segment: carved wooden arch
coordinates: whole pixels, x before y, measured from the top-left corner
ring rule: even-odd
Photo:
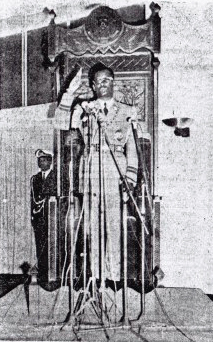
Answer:
[[[149,19],[142,25],[131,25],[122,21],[116,11],[106,6],[100,6],[93,10],[80,26],[70,29],[66,27],[55,24],[54,19],[52,19],[48,27],[48,57],[52,63],[54,62],[57,56],[64,51],[68,51],[75,56],[82,56],[86,54],[96,55],[110,53],[114,54],[121,53],[131,54],[141,50],[141,48],[146,48],[155,53],[160,53],[160,18],[158,14],[160,9],[159,5],[152,3],[150,6],[152,13]]]

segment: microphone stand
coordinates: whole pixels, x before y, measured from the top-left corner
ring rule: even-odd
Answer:
[[[145,221],[146,210],[145,203],[145,192],[147,195],[149,206],[150,211],[152,212],[152,198],[150,192],[148,178],[147,180],[146,167],[142,149],[140,143],[139,145],[137,130],[137,125],[136,121],[132,120],[131,124],[134,138],[136,146],[138,157],[140,156],[141,157],[142,169],[142,175],[143,177],[141,187],[141,194],[139,197],[140,204],[141,210],[141,214],[143,218],[143,221],[141,221],[141,287],[142,285],[141,292],[141,313],[138,318],[140,317],[142,313],[145,313],[145,291],[144,284],[145,278],[144,280],[145,268],[145,241],[144,230],[146,230]]]
[[[143,150],[142,152],[141,146],[138,141],[137,126],[135,125],[137,125],[136,121],[134,121],[132,120],[131,124],[134,138],[136,146],[138,156],[142,157],[141,158],[142,166],[142,174],[146,188],[147,196],[149,204],[150,210],[151,212],[152,210],[152,197],[150,194],[149,183],[147,178],[145,162],[143,155]]]
[[[101,262],[99,275],[101,278],[101,287],[98,293],[95,275],[94,256],[95,252],[91,243],[91,239],[95,239],[93,228],[91,227],[90,222],[92,213],[91,206],[91,180],[90,178],[92,158],[90,160],[93,131],[93,119],[91,115],[87,116],[88,123],[84,136],[85,145],[83,159],[83,171],[84,193],[84,198],[82,211],[83,213],[83,224],[84,230],[83,234],[84,238],[83,258],[83,289],[78,296],[75,306],[73,300],[73,294],[74,286],[73,279],[74,271],[73,269],[74,253],[77,246],[71,233],[71,243],[72,249],[71,254],[70,277],[69,300],[69,312],[60,330],[70,321],[74,335],[78,338],[76,329],[75,328],[77,322],[80,323],[80,318],[87,306],[91,306],[104,332],[108,341],[109,337],[104,325],[105,303],[105,233],[105,211],[104,204],[105,206],[104,193],[104,175],[103,171],[104,165],[104,157],[102,154],[102,145],[105,144],[103,131],[101,127],[99,127],[99,141],[100,145],[99,154],[99,169],[100,191],[100,224]],[[90,266],[91,266],[92,275],[87,280],[88,264],[87,259],[89,251],[91,260]],[[87,234],[90,229],[90,246],[87,246]],[[73,191],[71,191],[69,197],[70,203],[73,204]],[[70,166],[72,176],[73,169],[72,160]],[[72,139],[71,141],[71,152],[72,150]],[[81,220],[82,216],[78,219]]]
[[[100,218],[99,222],[100,230],[99,229],[100,235],[100,240],[101,254],[100,252],[101,260],[101,270],[100,274],[101,280],[101,291],[102,313],[102,320],[103,318],[103,313],[105,305],[105,204],[104,197],[105,199],[104,188],[104,164],[103,147],[105,142],[104,139],[104,129],[99,123],[99,175],[100,197],[100,203],[99,212]]]
[[[144,302],[145,297],[144,286],[144,270],[143,263],[145,254],[144,251],[144,230],[148,236],[149,232],[146,226],[145,221],[145,217],[144,212],[141,213],[135,200],[130,189],[128,182],[126,178],[122,173],[114,153],[112,150],[110,141],[105,131],[105,140],[107,144],[114,162],[120,176],[120,178],[123,184],[123,190],[125,190],[123,193],[123,228],[124,232],[123,233],[124,239],[123,237],[124,261],[124,298],[123,302],[124,306],[124,311],[123,320],[126,325],[129,326],[128,311],[128,298],[127,275],[127,257],[128,259],[127,250],[127,206],[128,196],[132,200],[141,223],[142,231],[142,240],[143,248],[141,259],[142,257],[142,310],[144,311]],[[126,196],[125,194],[126,191]],[[144,198],[143,201],[144,203]]]
[[[137,204],[133,196],[128,183],[126,176],[122,174],[121,170],[115,156],[113,151],[112,151],[110,142],[106,133],[105,134],[105,140],[108,146],[112,157],[117,169],[120,176],[120,178],[124,185],[124,187],[128,195],[132,201],[134,205],[140,220],[144,225],[145,231],[148,236],[149,234],[149,232],[144,222],[144,219],[141,214]]]

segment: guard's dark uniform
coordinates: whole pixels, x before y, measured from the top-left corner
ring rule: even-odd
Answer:
[[[31,177],[31,220],[35,235],[36,249],[37,260],[38,272],[38,279],[46,280],[48,273],[48,200],[50,196],[56,196],[57,192],[57,188],[56,175],[52,169],[46,178],[47,179],[42,180],[42,171]]]

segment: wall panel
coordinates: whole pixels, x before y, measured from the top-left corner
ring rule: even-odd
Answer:
[[[22,38],[21,34],[16,34],[18,35],[13,35],[8,37],[0,38],[0,108],[7,108],[18,107],[22,105],[22,68],[21,61],[22,49],[21,51]]]

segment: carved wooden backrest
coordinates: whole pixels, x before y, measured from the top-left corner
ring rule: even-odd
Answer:
[[[142,127],[143,131],[148,132],[152,135],[153,128],[154,96],[154,70],[156,63],[155,52],[160,52],[160,19],[158,15],[160,8],[157,4],[153,3],[150,6],[152,13],[148,20],[143,19],[143,23],[139,25],[134,25],[128,24],[122,20],[117,11],[105,6],[100,6],[93,10],[90,14],[79,26],[72,28],[56,25],[53,19],[48,28],[48,36],[45,41],[48,41],[48,56],[44,56],[53,65],[57,63],[59,75],[58,89],[66,76],[74,67],[79,66],[83,68],[83,78],[82,85],[79,90],[79,96],[86,98],[93,96],[88,84],[88,71],[92,65],[98,62],[102,62],[107,66],[112,68],[115,74],[115,98],[122,102],[135,105],[137,110],[139,120],[143,123]]]

